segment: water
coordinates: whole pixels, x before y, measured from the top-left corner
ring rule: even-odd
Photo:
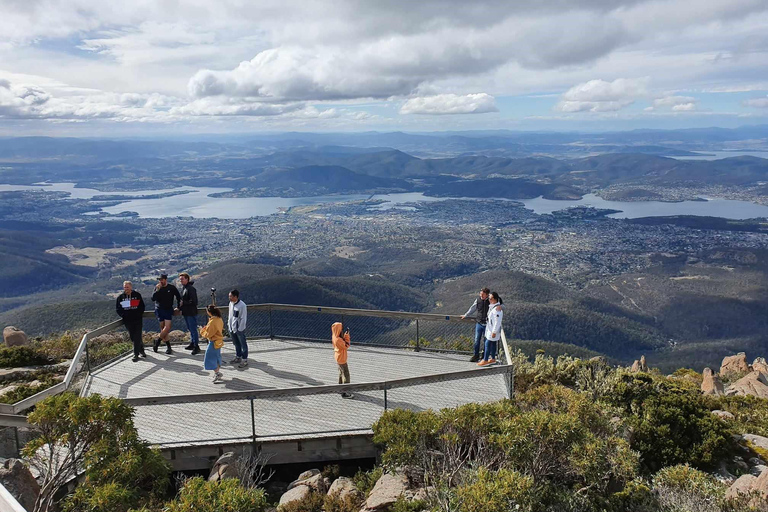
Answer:
[[[752,156],[760,158],[768,158],[768,152],[764,151],[713,151],[711,152],[707,151],[700,155],[690,156],[676,156],[670,157],[680,160],[703,160],[708,161],[740,156]]]
[[[102,192],[94,189],[76,188],[73,183],[54,183],[50,184],[26,186],[16,185],[0,185],[0,191],[33,190],[62,191],[70,193],[72,198],[89,199],[95,196],[142,196],[185,190],[189,193],[156,199],[140,198],[124,201],[117,205],[101,207],[102,211],[114,215],[127,211],[136,212],[140,218],[158,218],[179,217],[237,219],[269,215],[279,212],[281,208],[371,199],[385,201],[371,209],[385,210],[404,207],[399,205],[411,203],[466,199],[477,202],[478,198],[441,198],[429,197],[417,192],[375,195],[371,196],[364,194],[287,198],[273,197],[245,198],[224,198],[210,197],[210,194],[230,191],[230,188],[200,187],[181,187],[167,190]],[[608,201],[589,193],[577,201],[564,201],[539,198],[518,201],[537,214],[545,214],[575,206],[588,206],[622,211],[609,216],[615,218],[630,218],[681,215],[708,216],[732,219],[742,219],[768,217],[768,207],[750,202],[712,198],[707,201],[662,202],[656,201],[630,202]]]

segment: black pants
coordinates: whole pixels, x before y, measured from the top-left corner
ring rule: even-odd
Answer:
[[[140,354],[144,354],[143,339],[142,340],[143,322],[142,318],[137,320],[124,321],[125,326],[133,343],[133,348],[134,356],[139,356]]]

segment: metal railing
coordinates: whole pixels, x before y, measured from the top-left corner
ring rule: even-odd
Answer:
[[[415,350],[460,353],[468,353],[473,343],[470,325],[475,323],[473,319],[463,319],[458,315],[440,315],[436,314],[299,305],[273,304],[248,305],[247,337],[308,341],[329,342],[331,322],[340,321],[350,328],[355,345],[408,348]],[[62,382],[14,404],[0,404],[0,426],[18,427],[27,425],[26,416],[19,414],[48,397],[69,390],[91,372],[91,359],[88,348],[90,341],[123,325],[123,320],[119,319],[84,334]],[[505,355],[507,364],[511,363],[505,335],[502,329],[502,350]],[[203,325],[206,320],[205,308],[198,308],[198,324]],[[174,318],[174,327],[182,329],[182,317],[178,316]],[[154,311],[144,312],[144,319],[154,318]],[[333,386],[334,392],[338,392],[339,387]]]

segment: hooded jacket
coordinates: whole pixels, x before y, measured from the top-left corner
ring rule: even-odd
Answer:
[[[335,359],[338,364],[347,364],[348,350],[350,344],[350,337],[348,333],[345,333],[342,338],[342,323],[338,322],[331,325],[332,335],[332,341],[334,349],[334,353]]]
[[[503,315],[503,308],[497,308],[495,304],[491,304],[488,314],[488,320],[485,331],[485,338],[492,341],[499,341],[501,334]]]
[[[181,296],[181,304],[180,309],[183,316],[196,316],[198,313],[197,309],[198,307],[198,299],[197,292],[194,286],[193,287],[194,281],[189,280],[187,285],[182,287]]]
[[[116,298],[116,313],[127,323],[134,322],[138,322],[142,320],[142,316],[145,310],[145,304],[140,293],[134,290],[128,295],[123,292]]]

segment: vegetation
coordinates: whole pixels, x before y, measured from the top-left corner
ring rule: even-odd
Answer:
[[[16,388],[1,395],[0,396],[0,403],[13,404],[32,396],[60,382],[60,379],[49,374],[39,379],[37,384],[19,384]]]
[[[14,346],[12,347],[0,347],[0,368],[13,368],[29,366],[49,365],[55,362],[53,358],[41,351],[39,347],[33,346]]]
[[[242,487],[238,479],[228,479],[218,482],[209,482],[199,476],[187,480],[181,489],[177,498],[165,504],[163,512],[260,512],[268,508],[264,491],[259,489],[249,489]]]

